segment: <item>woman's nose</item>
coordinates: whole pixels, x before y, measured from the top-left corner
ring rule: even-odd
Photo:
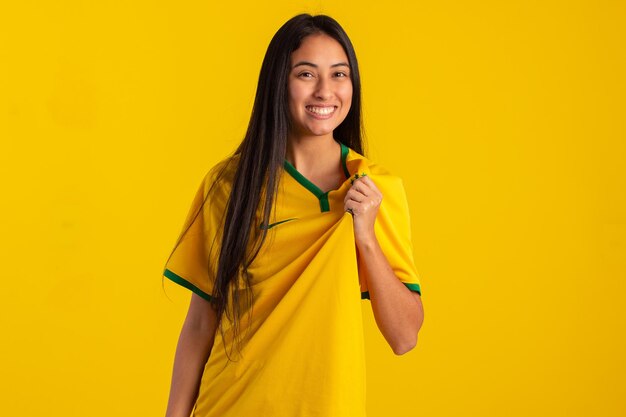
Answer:
[[[320,77],[318,82],[316,86],[315,95],[317,98],[326,99],[330,98],[332,96],[332,92],[331,88],[330,81],[322,77]]]

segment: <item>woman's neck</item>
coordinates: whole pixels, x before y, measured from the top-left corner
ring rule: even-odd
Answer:
[[[323,172],[332,172],[337,169],[337,164],[340,160],[341,148],[339,143],[330,135],[323,137],[299,138],[301,139],[291,138],[287,142],[286,158],[298,171],[304,175]]]

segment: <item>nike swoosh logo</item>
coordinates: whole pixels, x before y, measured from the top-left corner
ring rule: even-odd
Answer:
[[[262,223],[259,226],[260,229],[270,229],[273,227],[278,225],[289,221],[295,220],[298,218],[290,218],[284,220],[269,224],[269,226],[267,226]]]

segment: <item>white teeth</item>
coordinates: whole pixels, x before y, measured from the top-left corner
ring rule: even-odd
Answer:
[[[318,114],[323,115],[327,115],[335,111],[335,107],[319,107],[307,106],[307,109],[312,112]]]

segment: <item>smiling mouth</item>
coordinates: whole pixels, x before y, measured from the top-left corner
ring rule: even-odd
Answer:
[[[316,115],[321,116],[328,116],[332,114],[333,114],[337,107],[335,106],[305,106],[306,109],[310,112]]]

